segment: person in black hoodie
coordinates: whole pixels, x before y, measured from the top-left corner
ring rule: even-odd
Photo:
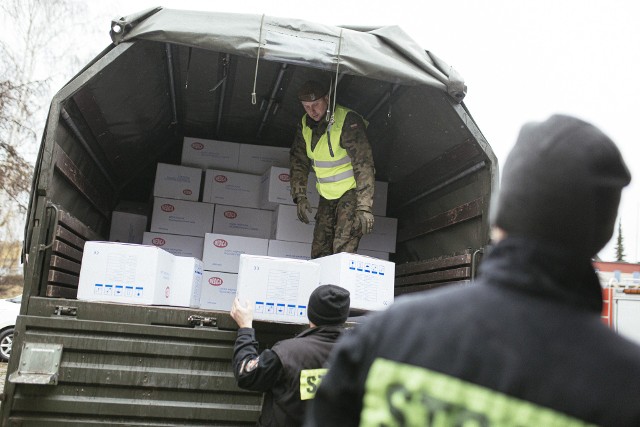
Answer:
[[[233,362],[234,373],[238,386],[244,389],[266,393],[263,403],[261,415],[257,425],[262,426],[302,426],[307,404],[314,397],[316,390],[327,371],[327,359],[335,343],[343,331],[343,323],[347,320],[350,306],[350,294],[347,290],[335,285],[321,285],[312,292],[309,299],[307,313],[311,327],[293,338],[278,342],[271,348],[259,353],[259,344],[255,337],[255,331],[252,326],[253,316],[252,308],[236,299],[230,314],[239,327],[234,349]]]
[[[496,243],[483,260],[478,278],[472,286],[453,286],[399,298],[387,311],[373,315],[342,338],[330,357],[331,369],[319,389],[307,415],[306,426],[374,425],[379,426],[463,425],[572,426],[594,425],[613,426],[640,426],[640,347],[607,328],[601,321],[602,297],[599,281],[590,260],[607,243],[613,231],[622,189],[630,182],[631,176],[615,144],[595,126],[570,116],[555,115],[543,122],[524,125],[505,163],[501,190],[491,215]]]

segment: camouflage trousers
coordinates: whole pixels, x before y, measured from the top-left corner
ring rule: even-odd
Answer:
[[[328,200],[321,197],[315,219],[316,223],[314,229],[313,241],[311,251],[311,258],[316,258],[341,252],[345,252],[356,253],[362,234],[361,226],[356,213],[357,202],[356,193],[356,189],[351,189],[338,199],[332,200]]]

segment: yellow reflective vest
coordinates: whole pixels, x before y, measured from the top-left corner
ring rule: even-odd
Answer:
[[[324,133],[320,138],[314,150],[311,150],[312,130],[306,123],[307,114],[302,117],[302,134],[305,141],[307,155],[311,160],[317,180],[316,187],[320,195],[326,199],[333,200],[340,198],[344,193],[351,189],[356,188],[356,184],[351,159],[345,149],[341,147],[340,140],[345,117],[351,110],[337,105],[334,114],[334,122],[329,131]],[[332,156],[329,147],[329,136],[331,141]]]

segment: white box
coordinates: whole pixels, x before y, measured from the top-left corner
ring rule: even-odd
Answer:
[[[236,170],[238,163],[240,144],[231,142],[213,140],[188,137],[184,137],[182,153],[182,164],[188,166],[197,167],[201,169],[207,169]]]
[[[394,295],[395,264],[391,262],[345,252],[318,258],[309,261],[320,265],[320,285],[327,284],[332,284],[340,286],[346,289],[350,292],[351,309],[372,310],[384,310],[393,303]]]
[[[356,254],[370,257],[388,261],[389,259],[389,253],[385,252],[384,252],[362,249],[359,248]]]
[[[269,240],[269,246],[267,255],[273,257],[279,257],[295,259],[308,260],[311,258],[311,243],[292,242],[276,240]]]
[[[145,232],[144,234],[142,243],[146,245],[152,245],[165,250],[171,253],[175,256],[184,257],[194,257],[202,260],[204,237],[188,236],[161,233]]]
[[[113,211],[112,213],[109,240],[113,242],[132,243],[138,244],[142,243],[144,233],[147,227],[148,217],[140,214],[127,212]]]
[[[261,176],[235,172],[228,172],[210,169],[206,171],[202,198],[202,202],[253,208],[260,208],[260,188]]]
[[[153,194],[154,197],[161,197],[194,201],[198,201],[199,197],[202,177],[202,170],[198,168],[162,163],[157,164]]]
[[[191,257],[174,257],[174,273],[172,279],[172,286],[164,293],[167,300],[166,304],[171,306],[190,307],[199,307],[200,301],[203,277],[203,264],[201,260]]]
[[[375,181],[374,186],[374,194],[372,210],[372,214],[379,216],[386,216],[387,212],[387,204],[388,186],[388,182],[379,181]]]
[[[165,198],[154,198],[154,204],[150,229],[151,232],[156,232],[183,235],[197,236],[200,237],[211,231],[212,227],[214,208],[213,204]]]
[[[359,249],[372,250],[382,252],[395,253],[396,248],[397,228],[397,219],[394,218],[374,216],[374,225],[372,233],[363,236],[360,241],[359,245]]]
[[[295,205],[291,196],[290,183],[290,171],[288,168],[276,167],[271,167],[261,176],[260,201],[260,207],[263,209],[275,210],[278,204],[284,204]],[[313,179],[313,183],[308,183],[307,188],[307,197],[312,207],[317,207],[319,202],[319,195],[315,187],[315,175],[310,173],[310,180]]]
[[[149,305],[166,303],[165,290],[171,288],[174,268],[174,256],[158,247],[110,242],[86,241],[84,248],[78,286],[77,299],[88,301],[102,301]]]
[[[271,235],[272,239],[277,240],[309,243],[313,243],[313,232],[315,225],[315,216],[317,212],[317,208],[312,208],[312,213],[307,213],[309,220],[309,225],[300,221],[297,216],[297,206],[291,205],[278,205],[274,213],[271,231]]]
[[[203,254],[204,270],[234,273],[238,273],[239,260],[240,254],[266,255],[268,251],[268,240],[264,239],[229,235],[210,233],[206,233]]]
[[[237,170],[241,172],[260,175],[267,171],[271,166],[275,166],[288,168],[290,163],[290,147],[279,147],[245,144],[240,144],[238,165]]]
[[[213,233],[269,239],[271,233],[272,211],[242,207],[229,206],[216,204],[212,229]]]
[[[230,311],[234,300],[236,296],[237,284],[237,274],[231,273],[207,271],[203,271],[203,277],[199,308],[204,309],[224,311]]]
[[[281,258],[241,255],[238,278],[237,293],[238,297],[243,304],[246,300],[254,309],[254,319],[258,320],[283,323],[307,324],[309,321],[307,315],[307,307],[310,294],[318,287],[319,265],[310,261]]]

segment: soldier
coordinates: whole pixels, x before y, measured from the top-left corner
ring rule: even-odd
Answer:
[[[322,378],[327,372],[327,358],[336,341],[343,332],[342,324],[347,320],[350,304],[349,291],[334,285],[322,285],[314,290],[309,299],[308,308],[309,328],[293,338],[278,342],[271,348],[258,353],[259,345],[255,338],[252,307],[242,304],[236,297],[230,314],[239,327],[234,349],[233,362],[234,374],[240,388],[266,393],[258,426],[295,426],[302,425],[307,405],[313,398]]]
[[[305,223],[309,223],[308,214],[312,211],[306,195],[308,175],[312,166],[317,178],[316,186],[320,195],[311,253],[311,259],[342,252],[356,253],[361,236],[370,233],[373,227],[374,219],[372,212],[375,173],[372,151],[365,132],[365,122],[359,114],[337,104],[331,121],[327,120],[330,102],[328,86],[315,81],[306,81],[298,91],[298,98],[306,112],[299,124],[290,153],[291,165],[291,195],[297,206],[298,219]]]

